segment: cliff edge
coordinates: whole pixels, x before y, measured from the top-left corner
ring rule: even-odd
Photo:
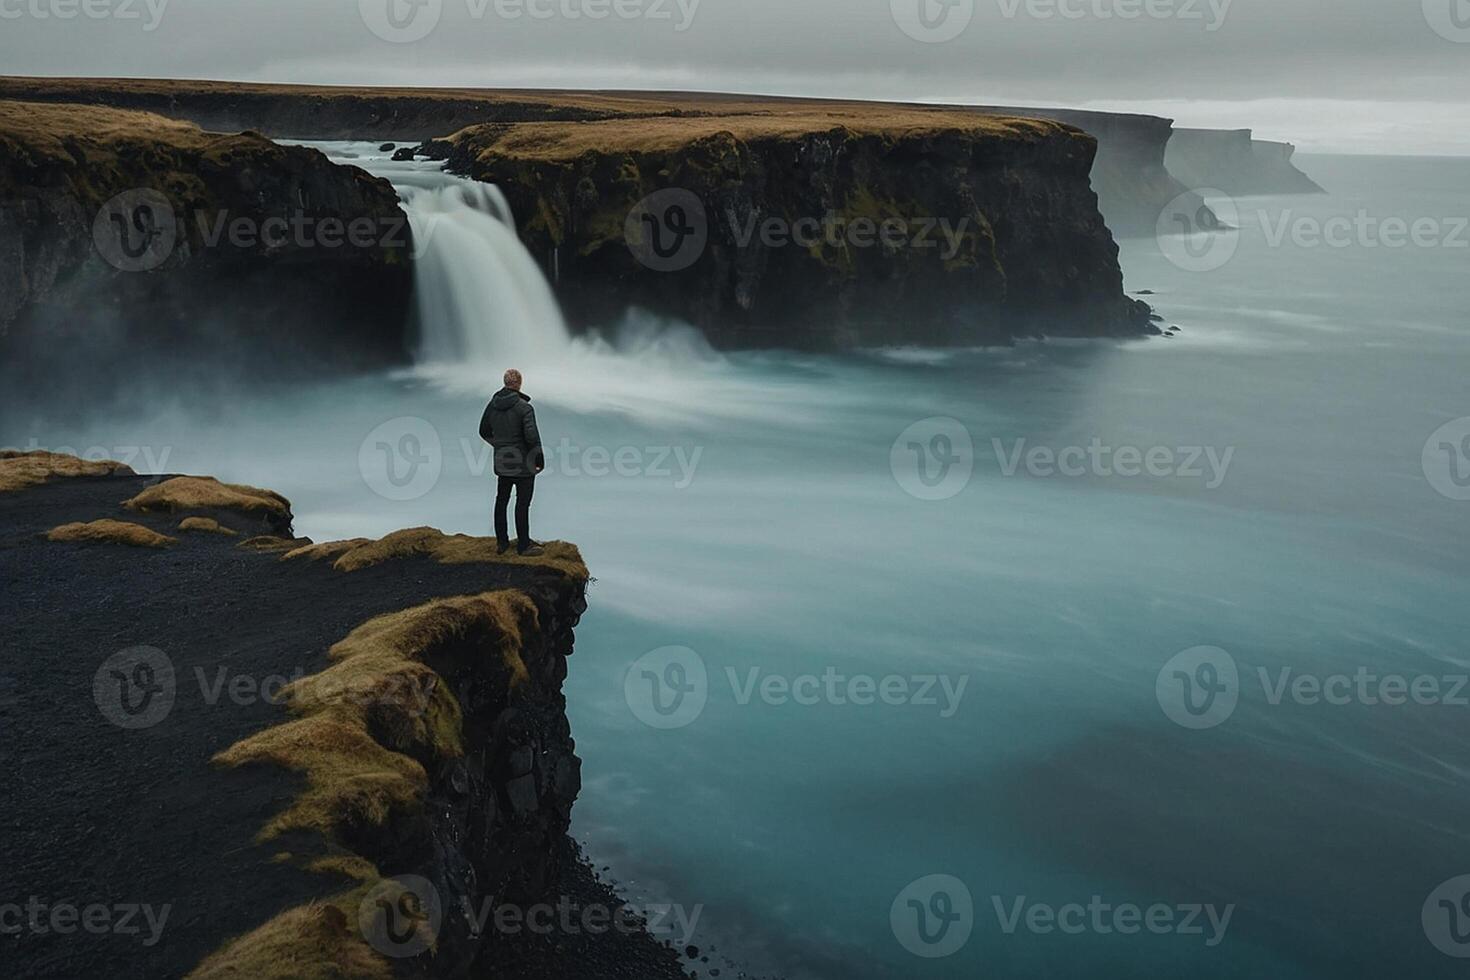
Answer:
[[[632,921],[602,934],[528,935],[525,912],[539,905],[598,905],[615,914],[622,903],[580,860],[566,832],[581,776],[561,690],[589,578],[574,546],[553,543],[542,560],[497,555],[493,543],[419,528],[383,538],[317,545],[293,537],[290,502],[270,491],[203,478],[138,476],[119,464],[11,451],[0,455],[0,606],[8,636],[2,710],[15,764],[6,767],[4,792],[15,821],[2,863],[15,895],[35,896],[37,927],[7,941],[10,970],[24,976],[359,978],[488,976],[682,977],[679,958]],[[114,929],[68,927],[53,911],[63,906],[112,916]]]
[[[25,364],[58,379],[81,377],[87,364],[107,363],[113,374],[124,374],[149,359],[206,356],[217,362],[256,363],[275,372],[297,365],[394,363],[404,357],[403,335],[412,287],[410,232],[391,185],[355,168],[337,166],[316,150],[278,145],[255,133],[217,134],[159,115],[85,105],[0,102],[0,362]],[[77,350],[89,356],[78,366]]]
[[[629,304],[696,323],[721,347],[837,348],[900,342],[943,345],[996,343],[1027,335],[1124,336],[1150,332],[1147,307],[1124,296],[1116,244],[1105,226],[1088,179],[1097,144],[1089,135],[1055,122],[896,106],[841,106],[750,111],[739,104],[707,115],[566,123],[489,124],[465,129],[424,149],[445,156],[452,171],[501,186],[518,217],[521,238],[559,288],[574,324],[606,323]]]

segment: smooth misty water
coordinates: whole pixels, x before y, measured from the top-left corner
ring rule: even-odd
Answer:
[[[1030,344],[989,352],[880,352],[842,357],[710,353],[681,335],[648,331],[614,349],[579,343],[526,370],[548,440],[626,453],[625,475],[573,475],[602,460],[566,446],[537,491],[536,534],[577,541],[597,578],[566,688],[586,781],[574,829],[638,898],[703,907],[692,942],[789,977],[1309,977],[1446,976],[1463,967],[1431,947],[1419,917],[1439,883],[1470,871],[1470,707],[1270,704],[1254,672],[1465,674],[1469,506],[1435,492],[1420,459],[1430,433],[1470,411],[1470,248],[1271,247],[1254,213],[1442,218],[1470,214],[1470,161],[1314,158],[1302,161],[1331,196],[1243,201],[1240,251],[1221,270],[1187,274],[1164,260],[1156,242],[1124,243],[1127,280],[1186,330],[1179,339],[1115,344]],[[422,370],[186,414],[169,405],[72,428],[7,420],[0,443],[168,449],[166,468],[269,484],[294,500],[298,532],[323,540],[425,524],[485,534],[490,486],[462,450],[496,381],[489,372]],[[1108,903],[1236,905],[1223,941],[1209,948],[1204,935],[1005,933],[992,902],[1086,903],[1096,894]],[[1007,476],[991,445],[1205,447],[1235,453],[1218,488],[1192,477]],[[933,705],[741,703],[727,671],[744,684],[752,667],[764,674],[939,675],[967,685],[952,717]],[[1171,723],[1156,700],[1156,677],[1175,654],[1204,644],[1228,650],[1243,675],[1239,709],[1223,726],[1196,732]],[[957,496],[931,503],[904,492],[890,467],[890,447],[909,425],[938,415],[962,421],[976,443],[975,475]],[[974,899],[974,934],[952,958],[916,959],[896,939],[889,907],[909,883],[935,873],[963,879]],[[687,727],[661,731],[643,723],[625,695],[625,676],[638,658],[667,645],[693,649],[709,672],[707,706]],[[376,444],[408,434],[440,438],[444,472],[418,500],[386,500]],[[698,462],[685,487],[676,461],[656,467],[666,448]],[[640,667],[630,688],[637,711],[648,714]]]

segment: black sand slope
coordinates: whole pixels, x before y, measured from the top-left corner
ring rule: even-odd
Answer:
[[[155,477],[68,478],[0,497],[0,797],[3,801],[5,840],[0,862],[0,973],[9,977],[182,977],[230,936],[244,933],[285,909],[340,890],[344,881],[271,861],[284,843],[252,844],[257,831],[295,794],[295,776],[264,766],[225,771],[210,766],[211,757],[248,734],[285,720],[286,711],[266,696],[286,679],[323,670],[328,648],[371,617],[442,597],[532,586],[550,570],[500,564],[442,565],[427,558],[406,558],[343,575],[326,562],[289,561],[238,547],[242,537],[178,531],[179,515],[122,512],[118,504],[160,479]],[[589,951],[585,970],[552,952],[527,955],[522,976],[681,976],[675,956],[646,936],[608,937],[621,948]],[[47,541],[43,534],[58,525],[103,518],[131,521],[179,540],[167,549]],[[102,668],[115,654],[141,645],[157,650],[154,676],[127,674],[126,702],[138,715],[119,714],[123,682]],[[138,691],[161,687],[170,664],[174,680],[171,705],[160,692],[147,704]],[[590,887],[586,869],[577,866],[567,890],[585,894]]]

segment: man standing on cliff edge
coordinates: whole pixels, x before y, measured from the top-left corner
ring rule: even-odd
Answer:
[[[494,521],[500,552],[505,553],[509,547],[507,511],[512,491],[516,494],[516,525],[519,555],[538,556],[545,552],[530,536],[530,508],[534,493],[536,476],[545,470],[544,452],[531,399],[521,392],[523,378],[519,370],[511,369],[504,374],[504,388],[495,395],[485,410],[480,427],[480,436],[494,448],[494,466],[498,481]]]

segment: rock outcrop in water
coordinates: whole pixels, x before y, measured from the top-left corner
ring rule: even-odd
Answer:
[[[336,365],[399,362],[412,285],[409,229],[391,185],[354,168],[335,166],[316,150],[278,145],[257,134],[222,135],[152,114],[74,105],[0,102],[0,347],[5,361],[55,369],[54,377],[76,377],[78,353],[123,375],[143,362],[186,358],[255,363],[275,372],[330,361]]]
[[[682,978],[678,957],[632,920],[603,932],[505,929],[502,911],[596,906],[614,914],[622,903],[578,857],[566,831],[582,779],[562,692],[589,579],[574,546],[553,542],[540,560],[498,555],[494,541],[421,530],[325,546],[291,540],[291,505],[272,492],[203,479],[134,475],[127,467],[47,454],[0,453],[0,608],[7,630],[7,684],[25,695],[7,704],[6,739],[14,755],[6,808],[16,817],[1,865],[17,894],[122,896],[164,912],[163,941],[145,945],[119,931],[30,932],[7,940],[6,965],[22,976],[326,978],[459,977]],[[433,921],[382,921],[379,899],[410,914],[403,887]],[[48,534],[55,529],[103,522],[127,526],[131,534]],[[171,540],[166,547],[137,547],[143,533]],[[251,547],[260,534],[273,535],[283,548]]]
[[[1231,130],[1176,129],[1169,145],[1166,162],[1171,172],[1194,188],[1213,188],[1234,196],[1304,194],[1324,193],[1324,189],[1294,165],[1295,147],[1288,143],[1255,140],[1251,129]]]
[[[834,348],[901,342],[944,345],[996,343],[1027,335],[1125,336],[1151,332],[1147,306],[1124,296],[1117,247],[1105,226],[1087,179],[1097,144],[1083,132],[1052,122],[905,108],[829,109],[568,124],[536,123],[471,127],[428,149],[446,154],[452,171],[500,185],[518,217],[522,239],[558,286],[573,324],[607,323],[631,304],[697,324],[720,346]]]

